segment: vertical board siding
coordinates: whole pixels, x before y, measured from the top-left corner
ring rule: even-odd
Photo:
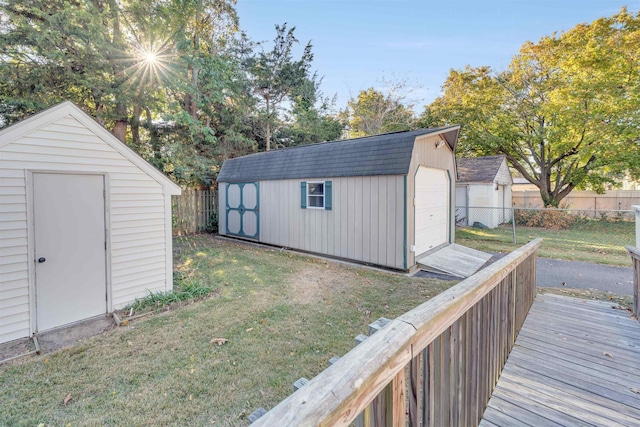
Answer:
[[[332,210],[311,209],[300,209],[300,179],[269,181],[260,181],[260,241],[265,243],[360,261],[400,269],[404,268],[402,251],[404,234],[403,176],[380,176],[378,177],[353,177],[322,179],[332,181],[333,201]],[[222,218],[224,208],[223,191],[220,191],[220,217]],[[226,231],[221,220],[220,233],[225,235]],[[227,184],[220,183],[221,189]]]
[[[27,189],[25,170],[46,171],[106,173],[109,179],[110,221],[107,225],[111,234],[111,291],[113,308],[121,307],[153,291],[166,291],[165,215],[163,190],[161,185],[71,116],[67,116],[44,126],[0,148],[0,251],[0,301],[11,298],[11,310],[0,309],[0,343],[30,336],[29,291],[29,260],[27,234]],[[9,297],[17,293],[19,297]]]
[[[219,234],[226,234],[226,226],[227,228],[226,219],[226,189],[227,183],[220,183],[218,186],[218,222]]]
[[[428,136],[417,137],[413,150],[412,158],[407,179],[407,261],[408,267],[415,266],[415,253],[410,251],[410,247],[415,245],[415,213],[414,209],[415,187],[415,175],[420,165],[428,167],[441,169],[449,171],[450,183],[450,206],[449,210],[450,224],[450,243],[454,243],[455,215],[455,188],[456,174],[454,154],[447,143],[443,144],[440,148],[436,148],[436,142],[440,141],[443,137],[439,135],[432,136]]]

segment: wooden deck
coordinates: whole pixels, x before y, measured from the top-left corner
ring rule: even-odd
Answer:
[[[609,303],[546,294],[538,295],[522,328],[479,426],[640,426],[640,323],[630,318],[630,313],[616,309]]]

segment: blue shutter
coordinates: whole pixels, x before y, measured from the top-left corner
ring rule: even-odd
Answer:
[[[325,191],[325,209],[328,210],[332,210],[332,181],[325,181],[324,189]]]
[[[306,210],[307,206],[307,182],[303,181],[302,183],[301,181],[301,190],[300,188],[301,194],[301,208]]]

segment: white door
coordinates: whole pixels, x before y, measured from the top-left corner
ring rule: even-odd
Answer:
[[[450,187],[449,180],[446,170],[430,168],[420,166],[415,177],[415,252],[417,256],[444,243],[448,243],[449,229],[449,207]]]
[[[102,314],[107,311],[106,294],[105,204],[104,195],[104,177],[99,175],[33,173],[33,198],[35,253],[36,331],[43,331]]]

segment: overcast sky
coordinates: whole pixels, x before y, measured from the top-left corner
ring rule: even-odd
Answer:
[[[415,88],[411,96],[418,109],[436,98],[451,68],[459,69],[468,64],[472,66],[488,65],[497,70],[505,69],[513,56],[524,42],[538,40],[543,36],[569,29],[578,24],[615,14],[624,6],[635,13],[640,7],[640,0],[627,1],[607,0],[507,0],[445,1],[371,0],[238,0],[237,9],[241,27],[252,40],[261,41],[272,40],[275,35],[275,24],[287,23],[296,27],[296,34],[302,45],[311,40],[315,59],[312,67],[324,78],[322,89],[326,96],[337,94],[337,107],[342,108],[351,95],[372,86],[380,87],[379,79],[396,80],[407,79]]]

